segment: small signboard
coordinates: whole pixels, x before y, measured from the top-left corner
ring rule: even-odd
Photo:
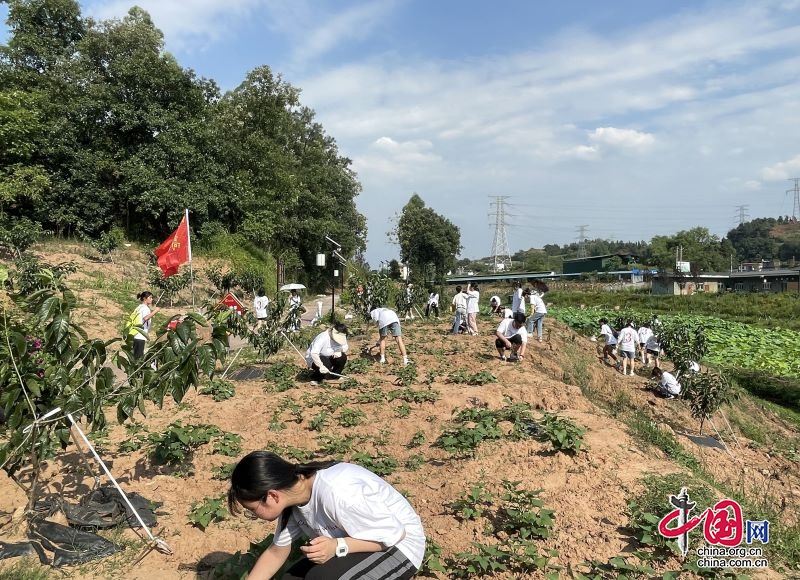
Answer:
[[[218,308],[231,309],[236,311],[240,315],[244,314],[245,308],[242,303],[233,293],[229,292],[222,299],[218,304]]]

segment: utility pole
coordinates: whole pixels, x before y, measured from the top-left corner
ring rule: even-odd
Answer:
[[[578,246],[578,258],[586,258],[586,245],[585,243],[587,238],[586,234],[589,226],[584,224],[577,227],[578,234],[577,238]]]
[[[488,215],[495,217],[495,230],[493,244],[491,252],[493,259],[493,271],[497,272],[501,270],[505,271],[509,271],[512,267],[509,247],[506,230],[505,211],[505,202],[509,196],[490,196],[490,199],[494,199],[494,202],[490,202],[490,206],[496,206],[495,212]]]
[[[794,186],[792,189],[786,190],[787,195],[790,192],[794,194],[793,205],[793,209],[792,216],[794,221],[797,221],[798,217],[800,217],[800,178],[790,178],[789,180],[794,182]]]
[[[749,216],[747,213],[748,205],[742,205],[738,206],[737,205],[738,221],[739,225],[744,224]]]

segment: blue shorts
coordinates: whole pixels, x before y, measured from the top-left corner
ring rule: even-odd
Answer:
[[[387,336],[390,334],[395,337],[401,336],[402,333],[400,325],[397,321],[379,329],[379,336],[382,338]]]
[[[631,359],[635,359],[635,351],[632,351],[620,350],[620,354],[625,358]]]

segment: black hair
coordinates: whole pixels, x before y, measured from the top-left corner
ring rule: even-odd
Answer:
[[[531,293],[531,289],[528,287],[526,287],[523,291],[523,296],[529,296]]]
[[[335,465],[339,461],[320,461],[296,464],[287,461],[274,453],[266,451],[253,451],[240,460],[234,469],[231,476],[231,484],[227,498],[229,511],[234,514],[240,513],[240,501],[262,501],[269,491],[287,490],[293,486],[299,481],[301,476],[306,477],[312,476],[318,471]],[[291,508],[286,508],[281,517],[281,526],[285,525],[289,517]]]
[[[144,291],[138,294],[137,294],[136,298],[140,301],[142,301],[149,297],[153,296],[152,292],[148,291]]]
[[[265,294],[265,290],[263,287],[258,289],[257,294],[259,296],[264,296]]]
[[[472,284],[472,289],[476,291],[479,291],[479,288],[477,284],[473,283]]]
[[[651,373],[651,377],[661,376],[663,374],[663,370],[660,368],[656,366],[657,367],[654,367]]]
[[[333,325],[333,329],[337,332],[344,334],[346,336],[349,334],[349,330],[345,324],[338,322]]]
[[[524,324],[526,320],[526,315],[521,312],[518,311],[513,313],[513,320],[518,323],[523,324]]]
[[[459,284],[458,286],[457,284],[456,289],[457,292],[461,292],[462,288]]]
[[[608,322],[607,318],[600,318],[599,321],[600,324],[608,324]]]

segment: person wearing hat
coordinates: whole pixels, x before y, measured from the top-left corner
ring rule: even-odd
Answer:
[[[332,327],[318,334],[314,339],[307,350],[305,357],[308,366],[314,372],[313,381],[318,382],[326,379],[335,381],[339,379],[347,362],[347,352],[349,348],[347,341],[348,328],[340,322]]]

